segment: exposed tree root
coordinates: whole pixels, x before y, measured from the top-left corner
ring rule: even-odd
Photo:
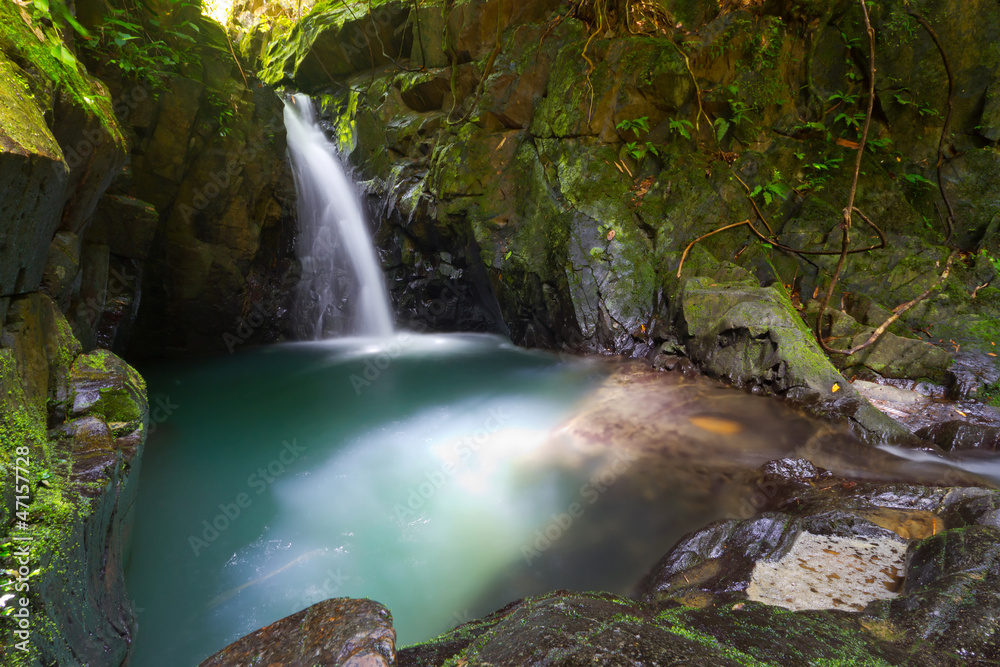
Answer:
[[[874,31],[871,25],[865,0],[860,0],[869,44],[869,88],[868,105],[847,205],[844,210],[841,226],[843,235],[842,242],[842,251],[828,289],[821,300],[815,327],[815,333],[818,344],[828,354],[852,355],[874,344],[887,329],[894,322],[904,313],[931,294],[949,275],[955,252],[950,253],[943,273],[933,285],[915,299],[894,308],[893,315],[877,328],[866,341],[850,349],[842,350],[830,347],[822,335],[822,325],[824,316],[841,274],[848,254],[853,213],[857,212],[868,224],[874,224],[854,206],[863,154],[867,140],[873,110],[875,90],[875,58]]]
[[[750,219],[745,220],[727,225],[707,233],[693,240],[684,250],[681,257],[677,272],[677,278],[680,278],[684,263],[689,252],[694,245],[702,240],[720,232],[740,226],[745,225],[750,225]]]

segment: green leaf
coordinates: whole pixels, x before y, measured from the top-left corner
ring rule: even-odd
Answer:
[[[718,141],[721,142],[730,128],[730,123],[724,119],[720,118],[715,121],[716,129],[716,136]]]

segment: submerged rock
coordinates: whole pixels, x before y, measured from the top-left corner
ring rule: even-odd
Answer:
[[[226,667],[240,665],[265,665],[310,666],[319,664],[330,667],[389,667],[395,663],[395,633],[390,612],[376,601],[339,598],[324,601],[278,621],[240,639],[202,662],[200,667]]]

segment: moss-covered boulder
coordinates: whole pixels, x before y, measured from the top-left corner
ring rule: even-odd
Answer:
[[[753,388],[803,402],[821,405],[832,413],[846,415],[863,439],[873,441],[898,440],[910,438],[909,430],[874,408],[867,400],[860,396],[824,355],[781,285],[762,288],[751,277],[738,282],[717,282],[719,278],[696,277],[685,280],[680,292],[677,314],[689,357],[707,372],[736,386]]]
[[[867,348],[851,355],[834,354],[830,357],[835,366],[847,375],[866,369],[884,378],[929,381],[942,385],[947,381],[947,372],[955,357],[945,349],[925,341],[886,332]],[[875,331],[890,315],[879,308],[869,325],[862,325],[844,311],[827,310],[824,320],[823,334],[828,345],[835,349],[849,349],[867,342]],[[818,303],[812,300],[804,310],[803,315],[808,322],[814,324],[818,313]]]
[[[123,360],[107,350],[99,349],[79,356],[74,360],[68,381],[70,399],[69,416],[91,415],[101,417],[116,433],[127,434],[140,428],[148,408],[145,395],[145,384],[141,376]]]

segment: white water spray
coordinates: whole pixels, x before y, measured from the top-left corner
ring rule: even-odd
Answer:
[[[394,330],[393,318],[383,277],[358,199],[352,183],[337,158],[334,147],[319,127],[312,101],[305,94],[296,94],[285,101],[284,119],[298,196],[299,236],[297,251],[303,266],[303,274],[296,300],[294,316],[307,334],[316,340],[331,335],[391,336]]]

